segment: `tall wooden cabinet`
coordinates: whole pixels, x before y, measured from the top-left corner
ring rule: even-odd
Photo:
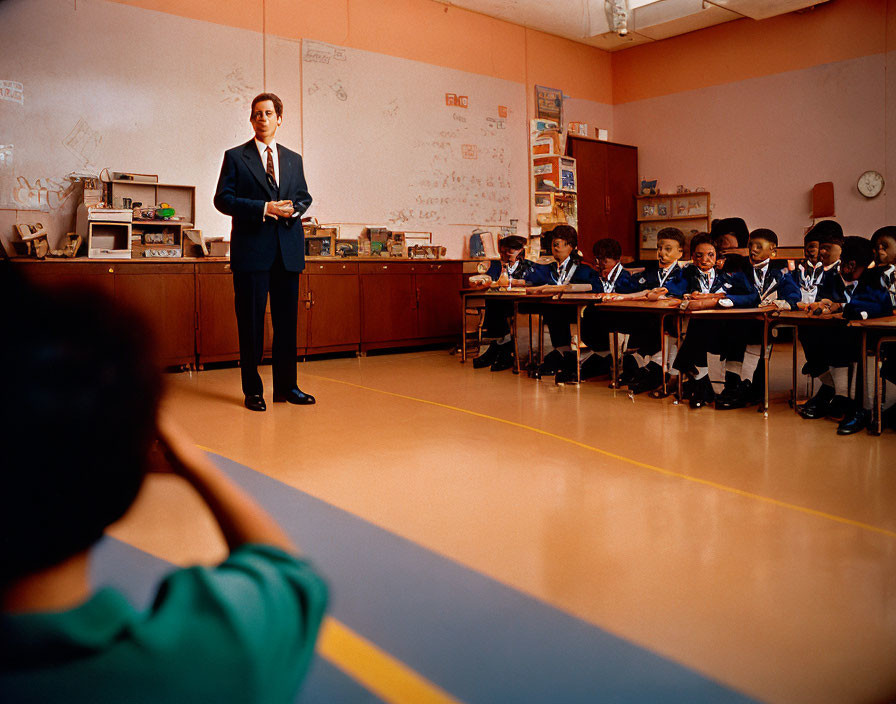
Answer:
[[[570,134],[567,138],[566,153],[576,159],[578,184],[578,219],[579,247],[587,261],[593,261],[592,246],[598,240],[608,236],[621,242],[623,256],[638,257],[638,243],[635,199],[638,193],[638,147],[595,140]]]

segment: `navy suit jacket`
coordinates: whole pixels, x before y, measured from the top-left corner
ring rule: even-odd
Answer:
[[[530,260],[523,258],[519,260],[519,265],[512,275],[514,279],[521,279],[527,281],[533,280],[535,276],[536,264]],[[497,281],[503,270],[502,263],[498,260],[492,260],[486,274],[491,277],[493,281]]]
[[[896,308],[896,269],[891,265],[887,267],[876,267],[865,271],[850,302],[844,306],[843,313],[845,318],[851,319],[883,317],[893,315]]]
[[[590,285],[593,292],[603,293],[603,287],[598,272],[586,263],[579,260],[568,283],[575,284],[585,283]],[[558,280],[559,266],[555,260],[548,264],[537,264],[530,282],[535,285],[547,285],[556,284]]]
[[[270,184],[254,139],[225,152],[213,204],[221,212],[232,217],[230,257],[232,271],[268,271],[273,264],[279,247],[286,270],[296,272],[304,269],[304,235],[300,217],[312,203],[305,179],[300,155],[278,144],[280,183],[277,189]],[[298,215],[292,218],[263,217],[266,202],[289,199]]]
[[[659,262],[648,264],[642,272],[633,276],[636,291],[648,290],[663,287],[668,290],[667,296],[681,298],[687,290],[687,280],[679,263],[675,262],[671,271],[664,282],[660,283],[660,271]]]
[[[710,287],[710,293],[722,293],[734,303],[734,307],[748,308],[759,306],[759,296],[755,286],[746,277],[743,273],[738,271],[730,272],[716,270],[714,280]],[[693,293],[702,291],[699,281],[700,270],[692,263],[684,269],[684,276],[687,281],[687,293]]]

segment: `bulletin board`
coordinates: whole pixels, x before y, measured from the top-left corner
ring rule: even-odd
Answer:
[[[506,225],[512,217],[524,224],[528,221],[528,176],[525,90],[523,84],[370,52],[306,40],[302,44],[303,143],[306,175],[316,200],[311,212],[320,220],[364,224],[383,224],[393,229],[432,231],[451,226]]]

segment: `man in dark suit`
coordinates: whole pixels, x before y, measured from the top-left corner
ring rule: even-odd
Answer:
[[[304,266],[304,235],[300,216],[308,209],[312,199],[307,189],[300,155],[275,143],[274,136],[282,120],[283,103],[273,93],[262,93],[253,100],[250,121],[256,135],[248,143],[226,150],[214,200],[215,208],[232,218],[231,257],[240,350],[241,378],[246,407],[254,411],[266,411],[262,381],[257,369],[263,355],[265,310],[269,291],[273,333],[273,400],[305,405],[316,403],[314,397],[298,390],[296,378],[296,340],[299,276]]]

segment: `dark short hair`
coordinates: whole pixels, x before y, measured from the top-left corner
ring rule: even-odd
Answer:
[[[660,230],[657,234],[657,244],[663,239],[676,241],[684,251],[686,240],[684,235],[680,229],[673,227],[668,227]]]
[[[611,238],[604,238],[596,241],[592,248],[595,259],[608,258],[617,260],[621,259],[622,251],[620,243],[616,240]]]
[[[835,221],[831,220],[822,220],[815,224],[809,231],[804,238],[804,242],[812,241],[813,239],[821,244],[828,243],[838,244],[842,247],[844,240],[844,235],[841,225]]]
[[[749,232],[746,223],[742,218],[736,217],[731,217],[714,220],[712,220],[710,234],[715,241],[726,235],[733,235],[736,239],[738,243],[738,247],[747,247]]]
[[[692,254],[699,245],[704,244],[709,244],[717,251],[716,245],[711,236],[705,232],[700,232],[693,236],[690,242],[690,250]]]
[[[569,225],[557,225],[550,233],[551,242],[555,239],[561,239],[568,243],[574,250],[578,247],[577,232],[575,228]]]
[[[896,241],[896,226],[884,226],[875,231],[872,236],[871,239],[872,246],[877,246],[879,239],[886,237]]]
[[[749,240],[759,239],[763,239],[774,245],[776,248],[778,245],[778,236],[773,230],[766,228],[759,228],[752,231],[749,236]]]
[[[254,113],[256,104],[268,100],[272,101],[277,117],[282,117],[283,111],[283,104],[280,98],[272,93],[266,92],[258,95],[252,100],[250,115]]]
[[[141,318],[111,301],[106,295],[88,289],[66,288],[43,291],[19,279],[1,286],[5,298],[14,294],[16,303],[3,307],[0,318],[5,339],[0,349],[0,365],[8,372],[0,402],[0,445],[4,467],[0,479],[0,586],[56,564],[87,549],[102,536],[106,527],[124,514],[135,499],[145,473],[161,386],[161,376],[155,362],[154,345]]]
[[[858,266],[864,268],[870,264],[874,257],[872,244],[870,240],[866,238],[858,236],[849,236],[844,238],[840,259],[844,263],[852,261]]]

